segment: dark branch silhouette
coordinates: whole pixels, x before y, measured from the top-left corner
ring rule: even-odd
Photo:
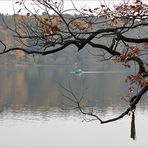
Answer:
[[[21,0],[17,4],[24,8],[28,11],[27,15],[14,15],[14,28],[10,27],[6,22],[3,17],[3,21],[7,29],[8,29],[13,33],[13,37],[21,43],[24,46],[8,48],[7,44],[0,40],[1,48],[0,54],[4,54],[9,52],[18,51],[22,51],[28,54],[35,54],[46,55],[65,50],[73,44],[78,51],[85,50],[85,47],[90,46],[90,53],[93,53],[93,49],[97,50],[99,54],[98,55],[102,56],[104,60],[111,60],[115,62],[129,67],[132,66],[131,61],[137,64],[140,70],[134,75],[130,75],[127,79],[131,85],[139,86],[139,89],[137,93],[132,95],[129,101],[129,105],[125,111],[118,116],[107,120],[103,120],[97,115],[92,112],[88,112],[81,106],[81,102],[83,97],[81,99],[77,98],[70,88],[70,90],[62,86],[61,87],[66,91],[72,95],[72,98],[64,95],[67,99],[73,102],[81,113],[85,115],[90,116],[94,118],[94,120],[99,120],[101,124],[112,122],[120,119],[132,112],[131,131],[131,137],[135,140],[135,117],[134,113],[136,106],[139,102],[144,94],[148,91],[148,79],[147,81],[148,73],[146,59],[148,52],[147,47],[144,51],[143,49],[148,46],[148,35],[143,34],[148,30],[148,5],[143,3],[139,0],[132,3],[126,3],[120,4],[112,9],[105,5],[101,5],[100,7],[89,9],[84,9],[78,10],[73,3],[74,8],[72,9],[64,10],[63,3],[62,1],[57,2],[45,0],[37,0],[33,1],[37,8],[35,12],[31,11],[26,5],[25,0]],[[75,11],[79,15],[68,17],[66,16],[66,12]],[[46,15],[39,15],[37,9],[42,9]],[[102,55],[100,55],[100,51],[104,51]],[[20,11],[24,11],[21,8]]]

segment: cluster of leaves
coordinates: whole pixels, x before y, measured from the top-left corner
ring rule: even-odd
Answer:
[[[120,16],[125,16],[129,18],[132,17],[136,17],[134,18],[138,17],[143,18],[147,17],[145,16],[148,12],[148,5],[144,4],[143,4],[141,0],[136,0],[135,3],[131,4],[127,3],[122,4],[116,7],[115,8],[116,11],[114,12],[116,13]]]
[[[60,28],[56,25],[51,26],[49,23],[49,19],[48,18],[44,18],[44,20],[45,21],[41,22],[43,30],[44,33],[48,35],[52,35],[50,36],[54,35],[60,31]]]
[[[129,81],[131,85],[136,84],[140,83],[139,84],[141,88],[142,88],[146,86],[147,84],[148,86],[148,80],[145,80],[142,74],[138,74],[136,75],[131,75],[127,76],[126,82]]]
[[[109,8],[106,4],[101,4],[100,6],[93,9],[89,8],[90,9],[83,9],[82,12],[84,15],[88,15],[92,14],[96,16],[102,16],[105,20],[109,20],[113,23],[111,24],[117,26],[119,22],[120,26],[124,26],[126,21],[127,23],[130,20],[135,21],[136,19],[138,20],[143,19],[147,19],[148,9],[148,5],[143,3],[141,0],[137,0],[133,3],[128,2],[124,1],[125,2],[114,6],[114,8],[113,9]]]
[[[104,15],[105,15],[106,20],[108,15],[109,18],[110,16],[110,12],[112,12],[112,10],[106,5],[99,5],[101,6],[91,9],[93,8],[83,9],[82,12],[84,15],[87,15],[91,14],[99,16]]]
[[[139,56],[141,51],[140,48],[139,48],[135,46],[130,46],[126,49],[128,50],[123,54],[116,56],[115,57],[113,60],[117,63],[121,63],[126,67],[130,68],[132,66],[129,64],[128,63],[132,58],[137,57]],[[128,76],[127,77],[126,82],[130,82],[129,92],[133,92],[133,86],[131,85],[138,85],[142,88],[148,85],[148,80],[146,80],[144,75],[142,74],[144,73],[137,73],[136,75],[132,75],[132,74]],[[141,63],[144,64],[143,67],[147,67],[147,64]]]
[[[125,63],[130,59],[135,56],[139,56],[140,54],[140,49],[138,47],[134,46],[128,46],[127,50],[125,51],[127,52],[123,51],[126,52],[120,55],[115,56],[115,58],[113,60],[118,63]]]

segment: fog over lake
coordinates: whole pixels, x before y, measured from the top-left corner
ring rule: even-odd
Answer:
[[[73,91],[78,98],[84,93],[84,105],[93,108],[97,115],[98,115],[103,119],[107,119],[119,115],[127,106],[127,102],[121,98],[126,96],[128,90],[127,85],[125,82],[126,76],[132,71],[126,70],[118,65],[112,66],[108,65],[100,66],[86,66],[80,67],[83,71],[83,73],[75,73],[75,68],[69,65],[43,66],[23,65],[9,66],[0,66],[0,80],[1,84],[0,91],[0,134],[1,142],[0,147],[9,147],[13,148],[20,147],[26,147],[30,148],[39,147],[67,147],[68,148],[79,147],[144,147],[148,146],[148,142],[146,137],[148,137],[147,126],[148,108],[147,93],[142,99],[136,110],[136,131],[137,137],[134,142],[130,137],[130,128],[131,116],[127,116],[119,121],[102,125],[97,121],[87,122],[87,118],[82,115],[81,113],[76,110],[71,110],[74,105],[72,102],[62,96],[62,94],[66,92],[61,87],[61,85],[67,88],[71,86]]]

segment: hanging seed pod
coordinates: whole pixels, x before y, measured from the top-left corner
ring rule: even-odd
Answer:
[[[130,137],[134,140],[136,139],[136,134],[135,121],[135,115],[134,111],[132,111],[132,115],[131,124],[131,133]]]

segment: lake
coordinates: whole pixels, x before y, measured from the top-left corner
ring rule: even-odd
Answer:
[[[140,102],[137,107],[135,115],[136,123],[136,140],[132,140],[130,137],[130,128],[131,116],[126,115],[123,119],[107,124],[100,124],[99,121],[90,121],[88,117],[83,116],[78,110],[74,109],[75,104],[63,96],[73,97],[65,90],[70,88],[79,100],[83,95],[83,105],[91,110],[93,109],[96,114],[103,119],[108,119],[117,116],[125,110],[127,106],[127,102],[121,97],[126,97],[128,90],[128,84],[125,83],[126,76],[132,72],[118,65],[85,66],[80,67],[84,73],[75,73],[75,69],[74,66],[68,65],[21,65],[12,66],[11,64],[6,66],[0,66],[0,81],[1,85],[0,90],[0,140],[1,138],[0,147],[3,148],[50,148],[80,148],[119,147],[148,147],[148,139],[147,141],[148,133],[147,129],[148,117],[148,94],[145,95]]]

